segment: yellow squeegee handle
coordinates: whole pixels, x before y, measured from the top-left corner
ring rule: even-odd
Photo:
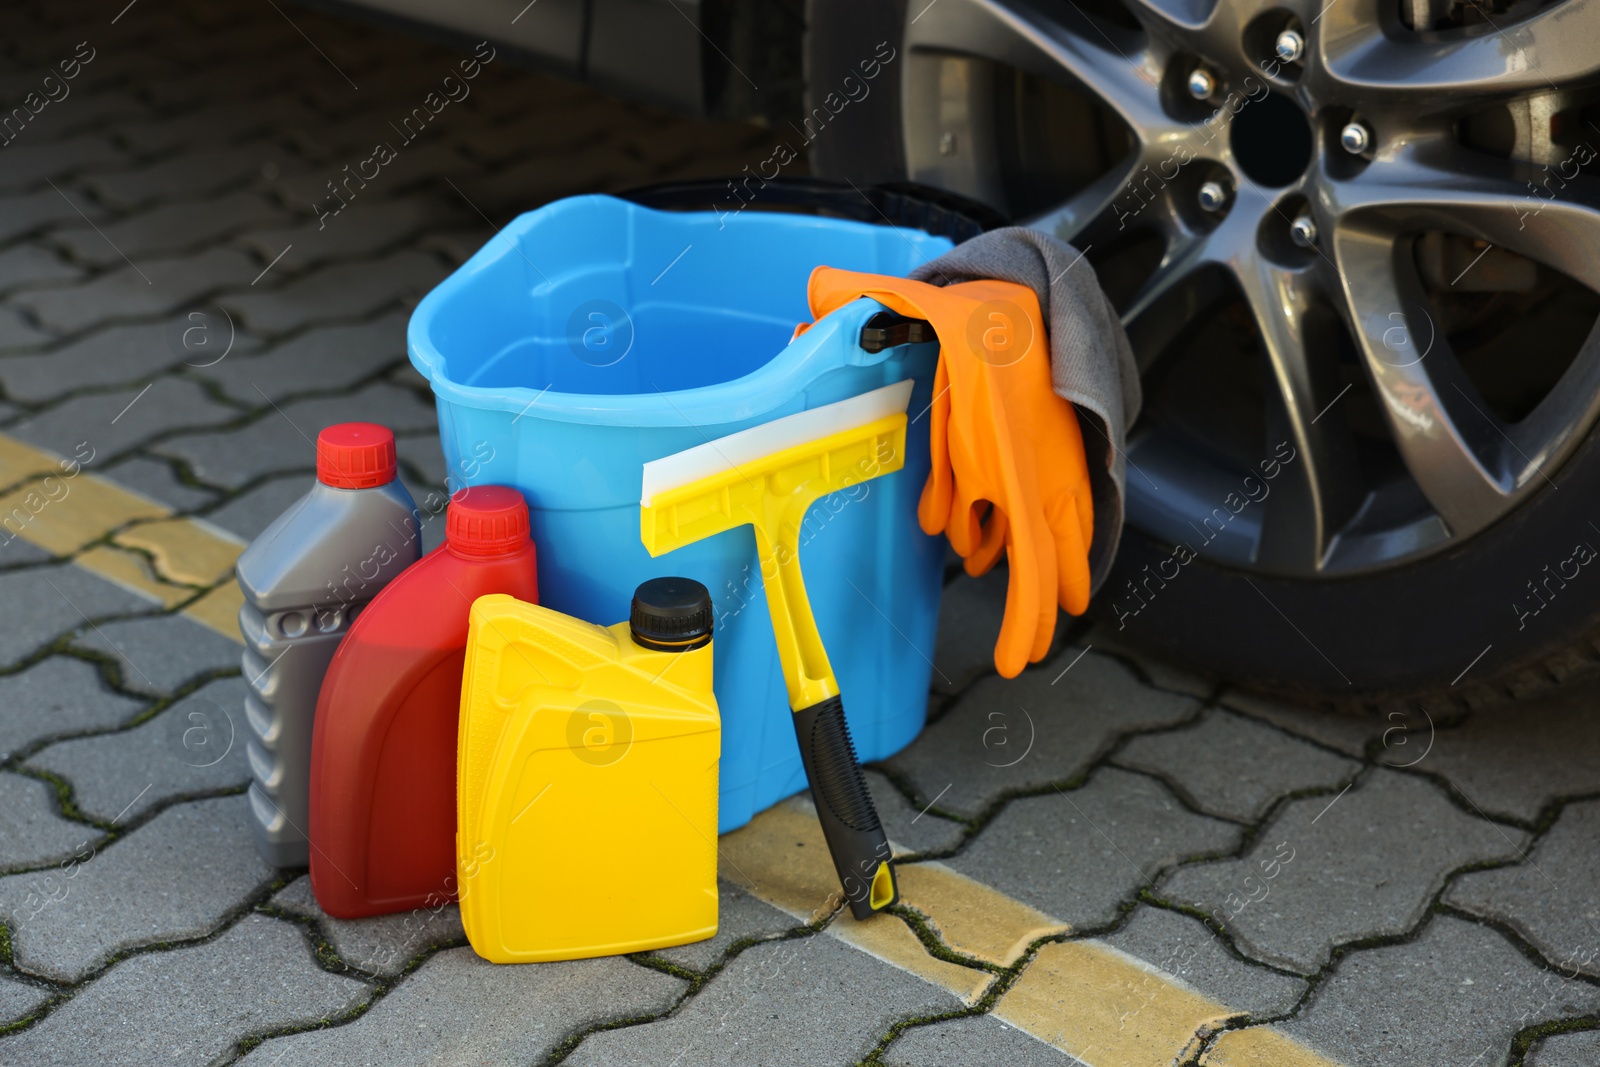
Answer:
[[[785,499],[767,497],[773,513],[771,523],[754,523],[753,527],[768,605],[791,708],[807,707],[839,695],[839,688],[819,632],[807,594],[799,560],[799,534],[805,515],[815,500],[798,496]]]
[[[899,899],[890,848],[861,771],[843,709],[843,701],[812,612],[799,563],[799,529],[812,500],[795,496],[775,523],[753,525],[764,575],[776,573],[765,585],[771,617],[789,690],[797,741],[826,841],[848,903],[856,919],[865,919]],[[777,531],[776,539],[768,536],[769,528]]]
[[[662,493],[641,507],[641,536],[648,551],[654,556],[747,523],[753,527],[768,605],[802,759],[830,853],[854,917],[864,919],[899,900],[890,847],[861,772],[845,718],[841,694],[815,621],[800,566],[800,539],[807,512],[818,499],[903,467],[907,417],[901,412],[860,427],[835,433]]]

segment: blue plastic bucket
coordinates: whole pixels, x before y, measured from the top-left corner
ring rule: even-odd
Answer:
[[[844,307],[789,344],[795,324],[809,320],[806,281],[817,264],[900,276],[951,247],[949,240],[914,231],[798,214],[660,212],[601,195],[562,200],[516,219],[422,301],[409,322],[409,357],[433,388],[452,486],[489,483],[515,486],[527,497],[538,552],[541,603],[600,625],[625,619],[635,586],[651,577],[679,573],[704,582],[716,604],[714,687],[723,717],[719,825],[724,832],[805,785],[751,531],[743,527],[654,559],[640,542],[642,464],[767,421],[913,377],[912,418],[930,406],[937,345],[927,343],[868,354],[858,344],[861,326],[883,306],[866,298]],[[911,425],[904,468],[818,502],[807,516],[800,556],[810,600],[844,695],[847,717],[862,760],[883,759],[908,744],[924,724],[944,547],[919,529],[914,511],[930,465],[926,420]]]

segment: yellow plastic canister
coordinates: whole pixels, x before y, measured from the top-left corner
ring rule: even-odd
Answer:
[[[660,651],[637,643],[627,621],[605,628],[500,594],[481,597],[472,606],[463,682],[457,765],[457,857],[462,921],[475,952],[494,963],[535,962],[625,953],[692,942],[714,936],[717,929],[716,845],[720,719],[712,687],[712,644],[685,651]]]

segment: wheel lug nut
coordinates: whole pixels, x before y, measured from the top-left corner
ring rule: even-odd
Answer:
[[[1363,123],[1352,121],[1343,127],[1340,136],[1340,144],[1349,154],[1356,155],[1364,153],[1372,146],[1372,135],[1370,129]]]
[[[1189,76],[1187,80],[1187,88],[1192,97],[1198,100],[1205,100],[1210,98],[1216,90],[1216,80],[1214,75],[1204,67],[1198,67]]]
[[[1215,180],[1210,180],[1203,183],[1198,192],[1198,200],[1202,209],[1211,213],[1221,212],[1225,207],[1229,198],[1228,190],[1224,184]]]
[[[1291,63],[1299,61],[1304,52],[1305,42],[1303,35],[1295,29],[1286,29],[1278,35],[1275,44],[1275,51],[1278,58],[1284,62]]]
[[[1289,229],[1289,234],[1293,243],[1299,247],[1308,249],[1315,246],[1318,235],[1316,223],[1309,214],[1301,214],[1291,222]]]

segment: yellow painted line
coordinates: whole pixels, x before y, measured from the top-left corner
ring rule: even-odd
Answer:
[[[217,581],[230,572],[244,543],[202,521],[174,516],[169,508],[79,468],[71,462],[0,434],[0,484],[20,486],[0,496],[0,541],[14,535],[62,556],[92,572],[170,608],[212,585],[182,613],[236,642],[242,596],[235,581]],[[1192,1055],[1198,1034],[1242,1014],[1198,993],[1171,975],[1094,939],[1045,944],[992,1011],[999,1018],[1095,1067],[1155,1067]],[[832,913],[840,903],[837,881],[814,811],[806,801],[794,798],[756,816],[749,825],[720,839],[721,875],[804,922]],[[902,902],[925,917],[944,945],[968,958],[1008,968],[1037,940],[1069,931],[1064,923],[937,862],[902,864],[899,869]],[[992,972],[935,958],[900,918],[883,914],[862,923],[840,915],[825,933],[975,1003],[995,979]],[[1203,1059],[1207,1067],[1338,1067],[1269,1026],[1225,1032]],[[83,547],[120,527],[112,545]]]
[[[722,837],[719,842],[719,874],[770,904],[808,923],[834,910],[840,895],[837,879],[816,815],[794,799],[759,814],[746,826]],[[910,972],[959,996],[966,1003],[974,1003],[994,978],[989,972],[944,961],[932,956],[908,926],[894,915],[879,915],[862,922],[841,918],[828,925],[826,932],[894,966]]]
[[[120,586],[170,608],[195,596],[196,589],[213,585],[230,573],[244,542],[199,520],[173,516],[170,508],[87,471],[78,463],[0,434],[0,484],[17,486],[0,496],[0,543],[15,536],[57,555],[71,556],[76,564]],[[236,618],[242,598],[232,580],[218,584],[181,613],[225,636],[240,641]],[[122,548],[105,545],[84,548],[119,527],[126,527],[112,539]]]
[[[100,537],[108,530],[137,519],[163,518],[170,513],[166,508],[85,472],[72,477],[47,476],[41,481],[26,483],[0,497],[0,521],[7,531],[59,555],[68,555]]]
[[[1047,944],[992,1010],[995,1016],[1096,1067],[1148,1067],[1182,1062],[1198,1048],[1201,1029],[1214,1029],[1237,1012],[1207,998],[1146,963],[1093,939]]]
[[[937,862],[924,862],[897,866],[902,902],[923,914],[938,933],[942,942],[957,952],[1004,967],[1012,966],[1030,946],[1041,938],[1069,932],[1070,926]]]
[[[230,580],[218,585],[184,609],[183,614],[221,634],[243,644],[238,621],[239,611],[245,600],[236,581]]]
[[[1328,1062],[1270,1026],[1262,1026],[1230,1031],[1220,1036],[1212,1048],[1200,1061],[1206,1067],[1326,1067]]]
[[[194,590],[161,581],[151,570],[148,560],[136,553],[102,545],[97,545],[79,554],[73,563],[118,585],[159,602],[163,607],[170,608],[194,596]]]
[[[1194,1055],[1202,1035],[1245,1013],[1210,999],[1161,969],[1096,939],[1046,943],[991,1010],[995,1016],[1093,1067],[1162,1067]],[[720,838],[720,873],[757,897],[804,921],[814,921],[842,903],[837,881],[813,807],[802,798],[793,798],[757,815],[748,825]],[[1009,967],[1038,939],[1069,931],[1069,925],[935,861],[898,865],[902,903],[925,916],[948,948],[974,959]],[[841,913],[825,932],[974,1003],[987,990],[991,973],[938,960],[895,916],[883,915],[861,922]],[[1208,1067],[1339,1067],[1267,1027],[1228,1032],[1205,1062]]]
[[[0,434],[0,486],[10,486],[32,475],[49,474],[61,475],[70,468],[62,466],[61,458]]]
[[[135,524],[112,538],[116,543],[148,552],[155,561],[157,574],[169,581],[200,586],[210,586],[232,571],[244,543],[231,535],[196,519],[179,517]]]

